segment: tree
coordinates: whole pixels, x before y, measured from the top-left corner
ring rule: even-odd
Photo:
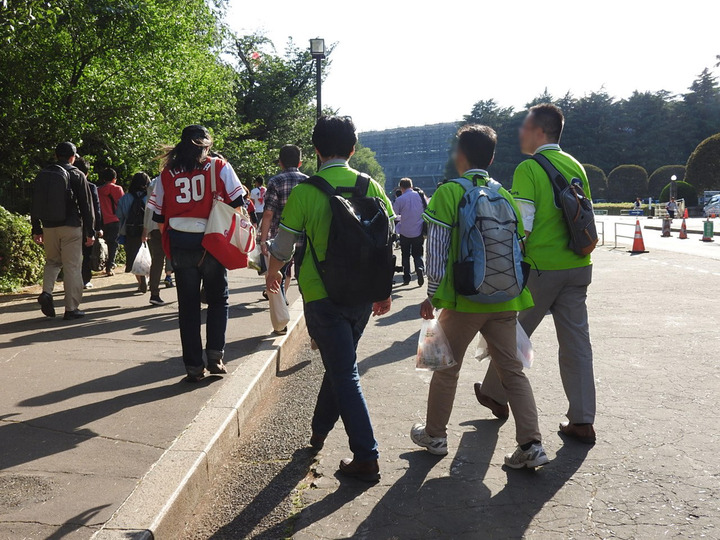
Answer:
[[[583,166],[585,169],[590,187],[591,194],[593,199],[602,199],[607,198],[607,177],[603,170],[596,166],[591,164],[584,164]]]
[[[385,189],[385,180],[386,180],[383,168],[377,161],[375,158],[375,152],[364,146],[358,142],[356,146],[355,153],[350,159],[349,163],[352,168],[369,175],[381,185]]]
[[[647,171],[642,167],[638,165],[622,165],[615,168],[608,176],[608,198],[615,202],[622,202],[633,201],[638,197],[646,197],[648,186],[648,178]]]
[[[699,191],[720,189],[720,132],[706,139],[699,144],[688,160],[687,165],[686,181],[691,184]]]
[[[720,89],[716,78],[707,68],[692,82],[688,93],[684,94],[680,109],[678,132],[683,134],[681,138],[681,147],[686,155],[692,152],[696,145],[717,132],[720,124]]]
[[[686,208],[698,206],[698,200],[697,191],[694,186],[686,182],[679,181],[676,183],[677,193],[677,199],[684,199]],[[669,197],[671,185],[669,182],[663,189],[660,196],[660,201],[664,203],[669,201]]]
[[[685,165],[666,165],[655,170],[650,176],[648,183],[648,194],[655,199],[659,198],[663,188],[667,185],[673,175],[677,177],[677,180],[682,181],[685,179],[686,169]]]

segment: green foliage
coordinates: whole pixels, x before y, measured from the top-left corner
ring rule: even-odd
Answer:
[[[55,7],[34,23],[17,26],[0,45],[0,129],[4,133],[0,146],[0,186],[31,179],[37,170],[52,158],[52,149],[61,139],[78,142],[79,151],[98,166],[114,166],[123,179],[140,169],[150,167],[160,144],[175,142],[182,127],[190,123],[203,123],[214,129],[227,124],[232,114],[234,71],[219,58],[225,35],[216,12],[203,0],[179,0],[136,2],[129,0],[66,0],[52,3]]]
[[[634,203],[628,203],[605,203],[593,204],[594,210],[605,210],[609,213],[607,214],[613,216],[618,216],[622,215],[622,211],[626,210],[630,210],[634,209]],[[647,205],[643,205],[641,209],[645,210],[647,209]]]
[[[591,195],[593,199],[602,199],[607,198],[607,177],[603,170],[596,166],[591,164],[584,164],[583,166],[586,172],[590,186]]]
[[[44,253],[42,248],[34,243],[32,239],[30,223],[28,217],[12,214],[0,205],[0,292],[11,292],[21,287],[37,283],[43,273],[44,259]]]
[[[644,197],[647,195],[648,183],[648,178],[647,171],[642,167],[638,165],[622,165],[615,168],[608,176],[608,197],[611,201],[618,202],[634,201],[638,197]]]
[[[686,169],[685,165],[666,165],[655,170],[650,177],[648,183],[648,193],[655,199],[659,198],[663,188],[669,181],[673,175],[677,176],[677,180],[682,181],[685,179]]]
[[[359,143],[357,143],[355,153],[350,159],[349,163],[352,168],[369,175],[375,180],[384,188],[386,178],[382,167],[375,158],[375,152]]]
[[[699,144],[688,160],[687,165],[686,181],[696,187],[698,191],[713,190],[720,189],[720,132],[706,139]]]
[[[677,189],[677,199],[685,199],[685,203],[686,207],[694,207],[698,205],[698,197],[696,189],[693,185],[683,181],[679,181],[676,183]],[[664,203],[669,201],[671,183],[668,183],[663,189],[660,196],[660,201]]]

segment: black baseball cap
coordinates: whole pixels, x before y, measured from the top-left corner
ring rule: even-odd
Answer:
[[[79,157],[77,153],[77,148],[72,142],[66,141],[58,144],[56,148],[55,153],[58,158],[70,158],[74,156]]]
[[[206,139],[210,141],[211,137],[209,131],[203,126],[195,124],[197,125],[190,125],[183,129],[181,137],[182,141],[193,141]]]

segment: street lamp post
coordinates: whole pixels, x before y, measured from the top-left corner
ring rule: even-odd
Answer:
[[[316,65],[316,82],[317,104],[317,119],[319,120],[322,115],[322,95],[321,91],[322,83],[322,61],[326,56],[326,52],[324,39],[320,38],[316,38],[314,39],[310,39],[310,50],[312,58],[315,59]],[[319,156],[318,157],[318,170],[321,164]]]
[[[677,198],[677,186],[676,181],[677,183],[677,176],[672,174],[671,178],[670,197],[671,198]]]

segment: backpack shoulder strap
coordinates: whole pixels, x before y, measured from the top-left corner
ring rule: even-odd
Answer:
[[[558,194],[570,184],[561,172],[557,169],[547,157],[542,154],[538,153],[530,157],[541,166],[548,176],[555,192]]]
[[[475,187],[477,187],[471,181],[463,177],[459,177],[461,178],[457,178],[449,180],[448,182],[456,183],[460,185],[464,188],[466,192],[471,190]]]
[[[338,194],[338,191],[328,182],[323,178],[317,175],[315,175],[305,179],[300,183],[305,183],[311,185],[327,195],[328,197],[332,197]]]
[[[355,195],[358,197],[366,197],[369,189],[371,179],[369,175],[363,173],[359,173],[357,177],[355,187]]]

